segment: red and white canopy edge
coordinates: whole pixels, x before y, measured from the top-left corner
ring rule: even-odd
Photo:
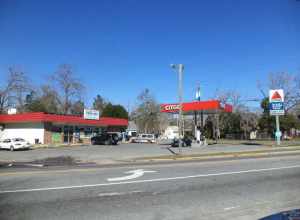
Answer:
[[[42,112],[35,112],[33,113],[25,113],[8,115],[6,114],[0,114],[0,124],[15,123],[41,122],[50,122],[58,124],[75,125],[100,126],[98,127],[111,126],[128,126],[128,120],[126,119],[118,118],[104,117],[100,117],[99,120],[94,120],[84,119],[83,116],[65,115],[49,114]]]
[[[219,100],[208,100],[206,101],[202,101],[186,102],[182,104],[182,111],[185,113],[197,111],[202,111],[207,114],[214,114],[220,112],[229,112],[229,113],[233,111],[233,109],[232,105],[226,104],[223,105]],[[161,104],[160,106],[160,110],[161,112],[170,113],[177,113],[179,110],[179,104],[175,103],[177,104]]]

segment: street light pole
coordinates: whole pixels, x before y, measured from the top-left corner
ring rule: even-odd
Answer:
[[[183,79],[183,75],[184,65],[182,64],[171,64],[171,68],[172,68],[178,71],[178,91],[179,109],[179,127],[178,125],[179,133],[179,152],[181,155],[182,151],[182,140],[184,131],[183,130],[183,123],[182,119],[183,119],[182,115],[182,111],[183,87],[182,83]]]

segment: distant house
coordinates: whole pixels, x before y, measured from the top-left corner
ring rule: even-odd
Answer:
[[[128,128],[127,126],[126,132],[129,137],[135,137],[137,135],[138,129],[137,131],[137,126],[134,121],[129,121],[128,124]]]
[[[168,126],[164,132],[161,138],[164,139],[169,139],[173,140],[175,138],[179,138],[179,131],[178,126]]]

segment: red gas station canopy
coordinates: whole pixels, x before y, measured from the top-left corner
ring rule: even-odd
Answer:
[[[232,105],[227,104],[223,105],[219,100],[209,100],[207,101],[201,101],[187,102],[182,104],[182,111],[185,112],[203,111],[206,113],[215,113],[219,111],[230,112],[232,112],[233,108]],[[171,113],[175,113],[178,112],[179,108],[179,104],[175,103],[177,104],[161,104],[161,112]]]

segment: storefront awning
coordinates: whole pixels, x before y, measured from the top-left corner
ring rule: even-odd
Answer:
[[[0,117],[0,123],[4,124],[7,123],[12,123],[45,122],[49,122],[62,124],[73,125],[78,125],[97,126],[101,127],[106,126],[128,126],[128,121],[129,120],[120,118],[102,117],[98,120],[92,120],[84,119],[83,116],[65,115],[49,114],[41,112],[37,112],[33,113],[29,113],[15,114],[9,115],[1,114]]]

